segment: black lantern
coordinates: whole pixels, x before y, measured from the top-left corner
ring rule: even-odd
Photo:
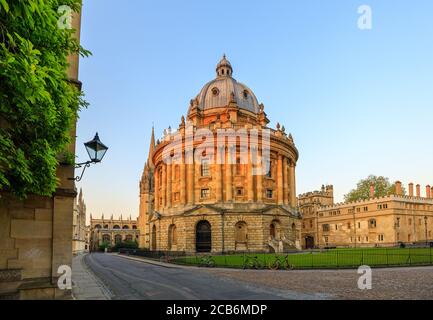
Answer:
[[[92,163],[97,163],[101,162],[105,154],[108,149],[107,145],[106,147],[100,140],[97,132],[95,136],[91,141],[84,143],[87,152],[89,156],[90,160],[82,163],[78,163],[74,166],[77,168],[80,168],[84,166],[83,170],[80,176],[78,176],[74,178],[70,178],[70,180],[80,181],[81,180],[86,169],[88,166],[89,168]]]
[[[100,141],[98,133],[96,133],[95,137],[91,141],[84,143],[85,146],[88,154],[92,162],[96,163],[101,162],[108,148]]]

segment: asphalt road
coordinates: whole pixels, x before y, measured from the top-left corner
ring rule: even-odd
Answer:
[[[198,268],[190,267],[167,267],[150,264],[144,262],[131,260],[111,254],[93,253],[85,256],[85,263],[101,281],[112,294],[112,299],[131,300],[193,300],[197,299],[204,300],[216,300],[220,299],[229,300],[247,300],[262,299],[266,300],[293,299],[320,299],[325,297],[312,294],[306,294],[273,288],[258,284],[253,285],[220,275],[216,275]]]

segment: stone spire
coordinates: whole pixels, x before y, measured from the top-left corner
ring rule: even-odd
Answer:
[[[152,131],[150,144],[149,149],[147,164],[152,168],[154,168],[154,164],[153,163],[152,158],[155,148],[155,141],[154,132],[154,128],[152,125]]]

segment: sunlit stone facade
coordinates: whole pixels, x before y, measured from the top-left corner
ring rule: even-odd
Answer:
[[[277,124],[276,129],[269,128],[263,104],[259,104],[253,92],[246,86],[236,81],[232,76],[233,71],[230,62],[224,57],[217,66],[215,79],[206,84],[197,96],[191,100],[187,116],[182,118],[177,131],[165,130],[162,139],[155,142],[153,130],[149,154],[140,182],[140,214],[139,218],[140,246],[154,250],[197,252],[224,252],[239,251],[282,252],[300,247],[300,216],[296,208],[296,180],[295,175],[298,153],[291,135],[286,133],[284,126]],[[237,134],[234,145],[224,135]],[[246,131],[248,144],[243,144]],[[191,133],[195,139],[189,139]]]

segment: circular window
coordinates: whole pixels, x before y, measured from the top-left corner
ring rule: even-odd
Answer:
[[[245,90],[244,89],[243,94],[244,99],[248,99],[248,96],[249,94],[247,90]]]
[[[219,89],[215,87],[212,89],[212,92],[213,96],[218,96],[219,94]]]

